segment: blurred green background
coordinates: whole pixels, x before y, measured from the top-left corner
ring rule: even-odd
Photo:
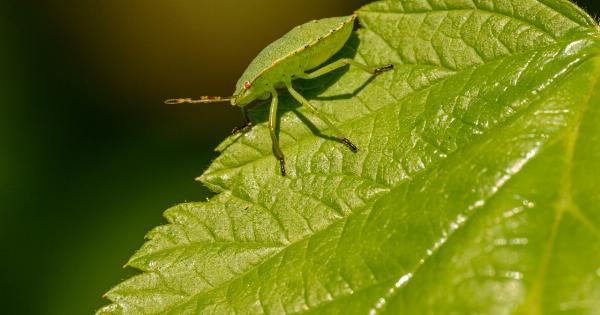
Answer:
[[[114,285],[136,272],[120,268],[142,243],[144,234],[153,227],[165,222],[160,213],[178,203],[205,199],[212,194],[192,179],[202,173],[216,155],[212,149],[242,122],[238,110],[226,104],[195,106],[166,106],[161,102],[166,98],[209,94],[228,95],[233,92],[235,82],[246,66],[263,47],[295,26],[311,19],[349,14],[369,0],[315,0],[293,1],[269,0],[242,1],[238,0],[202,1],[181,0],[79,1],[49,1],[23,2],[4,0],[0,5],[0,40],[4,45],[0,52],[2,106],[0,110],[0,198],[0,231],[2,237],[0,285],[4,288],[2,314],[88,314],[106,303],[100,296]],[[591,12],[600,12],[598,0],[577,1]]]

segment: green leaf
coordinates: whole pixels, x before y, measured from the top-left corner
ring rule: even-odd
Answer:
[[[346,69],[320,80],[296,82],[310,101],[332,117],[361,149],[356,155],[326,136],[328,132],[320,121],[284,95],[280,134],[290,176],[280,177],[265,121],[265,105],[253,111],[254,118],[262,122],[247,134],[227,139],[220,147],[222,153],[199,179],[218,194],[207,202],[182,204],[165,212],[169,223],[148,233],[146,243],[127,264],[144,272],[120,284],[105,295],[114,302],[97,313],[309,313],[494,314],[600,314],[600,38],[596,23],[576,6],[562,0],[391,0],[369,4],[358,11],[361,27],[340,54],[374,65],[393,62],[397,68],[372,80],[358,69]]]

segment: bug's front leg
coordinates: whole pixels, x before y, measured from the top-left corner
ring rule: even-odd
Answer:
[[[277,122],[278,94],[274,88],[271,92],[272,99],[269,114],[269,123],[268,125],[272,142],[274,152],[277,159],[279,160],[281,175],[284,176],[286,175],[284,155],[280,147],[278,138],[275,131]]]
[[[299,102],[304,106],[308,108],[320,119],[327,124],[329,128],[335,132],[337,138],[353,152],[356,153],[358,149],[342,132],[342,131],[333,124],[326,115],[318,111],[319,110],[315,107],[299,93],[292,87],[291,83],[286,83],[286,86],[291,95]]]
[[[243,108],[241,109],[244,121],[244,125],[237,127],[232,130],[232,134],[237,134],[241,132],[245,132],[249,131],[252,127],[253,125],[249,118],[248,113],[246,108]]]

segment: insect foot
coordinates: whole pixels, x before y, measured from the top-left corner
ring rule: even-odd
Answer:
[[[253,126],[254,125],[250,122],[248,122],[242,126],[236,127],[232,130],[232,135],[235,135],[239,133],[244,133],[250,131],[250,130]]]
[[[345,138],[343,138],[342,141],[342,143],[348,147],[353,153],[355,153],[359,150],[358,149],[349,139]]]
[[[279,158],[280,166],[281,175],[284,176],[286,176],[285,163],[285,159],[283,158]]]
[[[394,65],[393,64],[389,64],[375,69],[374,72],[375,75],[378,75],[384,72],[386,72],[394,69]]]

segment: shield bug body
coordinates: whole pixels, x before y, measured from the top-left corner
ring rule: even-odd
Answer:
[[[206,96],[199,99],[184,98],[167,100],[166,104],[193,103],[208,103],[230,101],[232,105],[241,107],[247,124],[241,128],[236,128],[237,132],[251,126],[246,111],[246,106],[256,100],[266,100],[271,99],[271,105],[268,125],[272,141],[274,154],[279,161],[281,174],[285,176],[285,159],[275,132],[278,101],[278,89],[287,89],[291,96],[308,109],[329,126],[337,138],[353,152],[357,152],[357,147],[324,115],[291,86],[294,79],[311,79],[321,76],[346,65],[355,66],[374,75],[393,69],[393,65],[387,65],[377,68],[373,68],[351,59],[339,59],[318,69],[318,67],[335,55],[347,42],[353,30],[356,15],[331,18],[312,21],[296,27],[281,38],[272,43],[262,50],[249,65],[237,83],[234,95],[230,97],[212,97]]]

